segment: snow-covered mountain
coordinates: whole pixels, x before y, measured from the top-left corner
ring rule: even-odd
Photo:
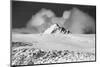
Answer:
[[[61,33],[66,34],[67,33],[68,35],[69,31],[70,30],[66,30],[64,27],[60,27],[58,24],[54,24],[50,26],[51,27],[44,31],[44,34],[48,34]]]

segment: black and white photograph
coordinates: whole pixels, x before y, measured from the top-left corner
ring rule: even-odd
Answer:
[[[11,0],[11,54],[11,65],[14,66],[28,66],[41,65],[60,64],[74,63],[87,62],[95,62],[96,60],[96,6],[94,5],[83,5],[79,4],[63,3],[55,3],[43,2],[31,1],[33,2],[23,1]]]

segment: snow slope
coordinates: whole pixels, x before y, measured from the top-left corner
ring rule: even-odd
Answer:
[[[74,51],[87,51],[91,52],[95,50],[95,35],[93,34],[89,35],[81,34],[77,35],[79,34],[67,34],[69,35],[59,34],[54,35],[52,34],[53,35],[49,34],[44,34],[46,35],[40,34],[12,34],[12,41],[15,42],[19,42],[17,41],[22,42],[26,42],[33,43],[33,47],[44,49],[49,50],[66,50],[66,49]],[[20,48],[22,48],[21,46]],[[29,48],[31,48],[30,46]]]

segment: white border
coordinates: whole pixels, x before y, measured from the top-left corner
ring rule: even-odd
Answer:
[[[34,1],[41,2],[45,2],[58,3],[64,3],[75,4],[79,4],[83,5],[81,4],[86,5],[96,5],[97,3],[93,1],[96,1],[94,0],[15,0],[18,1],[32,1],[30,2]],[[99,4],[100,3],[98,3],[98,4]]]

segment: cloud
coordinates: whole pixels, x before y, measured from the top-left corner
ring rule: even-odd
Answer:
[[[68,20],[67,19],[64,25],[66,25],[64,27],[69,29],[72,33],[77,34],[86,34],[95,33],[95,21],[92,17],[87,14],[76,8],[74,8],[71,10],[71,14]]]
[[[42,8],[39,12],[34,15],[33,15],[31,19],[27,25],[27,27],[29,27],[33,26],[31,27],[35,26],[39,26],[43,24],[44,22],[45,24],[45,21],[46,17],[50,18],[54,16],[55,16],[53,12],[50,10],[49,10]]]
[[[42,8],[41,10],[34,15],[32,17],[26,25],[26,27],[24,28],[17,29],[13,29],[13,32],[22,33],[39,33],[44,31],[48,26],[49,25],[50,26],[51,25],[50,18],[55,16],[55,14],[50,10]]]
[[[84,34],[88,33],[86,34],[90,33],[88,34],[93,33],[95,33],[95,22],[93,18],[87,14],[76,8],[74,8],[69,11],[65,11],[63,12],[63,16],[61,17],[56,17],[54,13],[52,12],[54,11],[50,11],[52,10],[42,8],[41,10],[34,15],[32,17],[26,25],[26,27],[24,28],[17,29],[13,29],[12,32],[16,33],[14,32],[21,33],[41,33],[45,31],[48,27],[51,27],[49,26],[55,23],[58,23],[59,25],[64,27],[65,29],[69,29],[70,32],[72,32],[72,34]]]

